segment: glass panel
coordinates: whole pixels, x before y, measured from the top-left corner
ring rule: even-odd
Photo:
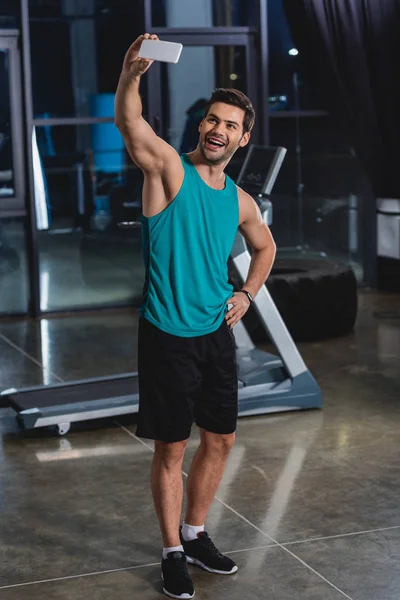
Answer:
[[[18,29],[20,8],[20,3],[15,0],[1,0],[0,7],[0,29]]]
[[[256,4],[255,0],[248,0],[245,2],[242,0],[203,0],[200,2],[197,0],[152,0],[152,23],[153,27],[190,27],[243,26],[248,24],[250,11]]]
[[[38,238],[40,265],[41,307],[43,311],[71,309],[85,307],[102,307],[137,303],[141,295],[144,279],[144,267],[141,252],[141,227],[127,230],[118,227],[121,221],[136,221],[140,219],[141,205],[142,173],[130,160],[125,152],[122,138],[114,125],[110,123],[88,126],[36,127],[36,134],[38,159],[35,164],[36,210],[40,216]]]
[[[198,126],[204,114],[204,108],[208,99],[216,87],[236,88],[246,93],[246,50],[244,46],[204,46],[200,47],[185,47],[178,64],[170,65],[162,64],[162,89],[166,92],[162,98],[164,131],[163,136],[178,152],[189,152],[197,146],[198,138]],[[234,156],[226,171],[232,178],[239,173],[241,163],[246,152],[239,150]],[[195,63],[197,69],[192,69]]]
[[[0,211],[1,209],[1,198],[12,197],[15,195],[14,184],[13,163],[11,133],[10,97],[9,76],[9,51],[5,49],[0,49]]]
[[[29,288],[27,262],[25,242],[25,224],[23,219],[19,218],[0,218],[0,287],[1,291],[0,298],[0,314],[26,313],[28,309]]]
[[[361,167],[330,117],[316,118],[279,118],[271,119],[271,145],[281,145],[289,149],[273,193],[273,203],[274,219],[272,228],[280,253],[293,254],[299,253],[326,258],[351,265],[360,281],[363,277],[363,207],[365,198],[370,194],[370,187]]]
[[[92,0],[76,0],[72,2],[61,0],[46,6],[30,7],[30,24],[32,68],[33,108],[35,118],[64,117],[112,116],[101,113],[99,105],[92,100],[100,94],[115,92],[125,52],[144,28],[143,2],[103,2]]]
[[[270,95],[269,102],[271,110],[298,110],[302,109],[313,110],[319,110],[323,108],[322,103],[318,96],[318,91],[313,86],[308,84],[300,61],[300,57],[292,39],[283,9],[282,0],[268,0],[269,72],[269,91]]]

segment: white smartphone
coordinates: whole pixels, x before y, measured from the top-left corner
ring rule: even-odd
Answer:
[[[158,40],[152,40],[146,39],[142,41],[138,57],[154,60],[173,63],[177,63],[180,57],[182,51],[183,45],[179,43],[170,42]]]

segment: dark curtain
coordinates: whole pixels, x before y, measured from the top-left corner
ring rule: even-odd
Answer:
[[[309,75],[317,85],[324,105],[337,120],[348,140],[366,169],[376,197],[400,198],[400,0],[282,0],[293,39],[299,50],[299,57]]]

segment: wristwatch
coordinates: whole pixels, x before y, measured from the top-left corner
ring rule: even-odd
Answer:
[[[248,297],[248,298],[250,302],[250,304],[252,304],[254,300],[252,295],[247,290],[243,289],[239,291],[243,293]]]

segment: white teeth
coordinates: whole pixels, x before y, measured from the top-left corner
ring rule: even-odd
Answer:
[[[223,147],[222,146],[225,144],[214,139],[211,139],[211,137],[208,141],[213,144],[216,145]]]

